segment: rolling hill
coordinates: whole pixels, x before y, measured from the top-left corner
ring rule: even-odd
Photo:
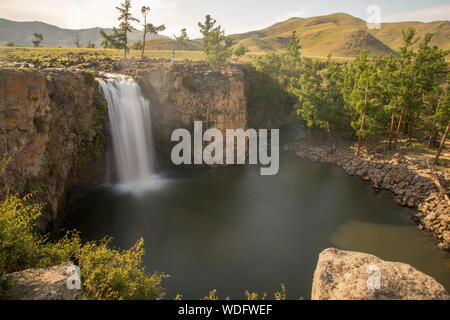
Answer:
[[[177,50],[198,51],[202,51],[202,43],[200,39],[194,40],[190,40],[186,42],[186,46],[184,47],[179,43],[175,40],[168,38],[161,38],[157,39],[153,39],[146,42],[146,49],[153,50],[173,50],[171,49]]]
[[[428,32],[435,34],[431,43],[445,49],[450,49],[450,22],[446,21],[426,23],[418,22],[384,23],[381,29],[369,30],[365,21],[344,13],[338,13],[325,16],[308,18],[292,18],[261,30],[240,34],[230,35],[237,41],[249,47],[250,51],[259,52],[278,51],[283,49],[288,45],[290,35],[295,29],[301,39],[302,51],[307,56],[326,56],[330,54],[337,56],[349,57],[357,55],[361,49],[367,49],[372,55],[389,54],[398,50],[401,44],[401,30],[410,26],[416,27],[416,34],[421,37]]]
[[[44,39],[41,45],[45,47],[58,47],[58,46],[70,48],[75,47],[75,41],[78,33],[79,40],[81,45],[85,47],[89,40],[99,46],[102,40],[99,31],[103,28],[95,28],[76,30],[63,29],[55,26],[40,22],[18,22],[0,18],[0,45],[4,45],[10,42],[17,46],[32,46],[32,40],[34,40],[33,33],[37,32],[42,34]],[[135,42],[142,39],[142,31],[133,31],[129,36],[130,42]],[[112,33],[112,29],[104,28],[105,32],[109,34]],[[156,36],[157,39],[164,36]]]
[[[301,40],[302,53],[307,56],[313,56],[326,57],[329,53],[336,57],[354,57],[363,49],[368,50],[371,55],[395,54],[401,45],[401,30],[411,26],[415,28],[417,36],[422,37],[427,33],[434,33],[431,45],[436,45],[443,49],[450,49],[450,21],[439,21],[426,23],[416,22],[383,23],[381,29],[369,30],[365,21],[344,13],[336,13],[330,15],[307,18],[292,18],[260,30],[239,34],[230,35],[236,42],[245,45],[254,53],[261,53],[281,51],[287,47],[292,31],[296,30]],[[12,42],[16,45],[31,46],[34,32],[42,33],[44,37],[43,46],[58,47],[75,47],[75,40],[78,33],[81,42],[84,46],[89,40],[99,45],[101,41],[99,33],[100,28],[77,30],[63,29],[40,22],[15,22],[0,18],[0,45],[4,45],[8,42]],[[201,39],[189,40],[185,49],[173,39],[163,36],[157,36],[147,42],[146,47],[151,50],[201,50]],[[134,31],[130,36],[131,43],[140,40],[142,36],[141,31]],[[109,33],[113,31],[110,29],[104,30]]]
[[[450,50],[450,21],[437,21],[428,23],[418,22],[410,22],[388,23],[382,24],[382,28],[379,30],[371,30],[370,33],[394,50],[398,51],[402,44],[401,33],[402,30],[408,27],[414,27],[416,30],[416,35],[422,37],[427,33],[432,33],[433,37],[431,41],[431,45],[435,45],[445,50]],[[418,48],[419,43],[412,47]]]

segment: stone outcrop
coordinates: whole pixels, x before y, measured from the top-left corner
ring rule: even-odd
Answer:
[[[364,152],[356,159],[351,145],[341,145],[335,152],[331,152],[333,147],[326,144],[317,146],[299,143],[289,143],[285,148],[300,157],[314,161],[336,165],[342,168],[346,174],[360,177],[378,189],[391,192],[394,196],[394,201],[400,205],[407,206],[413,209],[413,217],[421,229],[430,231],[438,243],[439,248],[446,251],[450,250],[450,207],[435,184],[427,169],[426,160],[411,161],[405,156],[399,153],[372,152],[371,154]]]
[[[49,268],[31,269],[13,273],[6,276],[9,280],[11,288],[2,292],[0,290],[0,299],[5,300],[72,300],[79,296],[82,291],[68,288],[67,281],[71,274],[68,269],[72,264],[63,264],[65,265],[54,266]]]
[[[104,129],[107,111],[106,103],[99,95],[98,86],[93,75],[84,72],[11,70],[0,70],[0,162],[0,189],[22,194],[37,192],[36,199],[46,203],[45,212],[38,222],[42,231],[59,230],[66,211],[66,201],[69,194],[79,188],[89,186],[104,179],[104,151],[106,140]]]
[[[377,257],[369,254],[346,251],[330,248],[320,254],[314,275],[311,300],[446,300],[450,298],[444,287],[431,277],[415,269],[409,265],[397,262],[384,261]]]

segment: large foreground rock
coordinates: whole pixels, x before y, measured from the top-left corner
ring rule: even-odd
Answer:
[[[450,298],[444,287],[433,278],[415,269],[411,266],[403,263],[384,261],[375,256],[363,253],[345,251],[331,248],[323,251],[320,255],[314,275],[311,299],[316,300],[388,300],[392,299],[415,300],[430,300],[443,299],[447,300]],[[379,278],[378,287],[376,279],[378,269]]]
[[[76,294],[80,292],[76,290],[70,290],[67,285],[67,280],[70,276],[67,269],[72,264],[65,264],[44,269],[30,269],[10,274],[9,276],[12,284],[12,288],[2,293],[0,291],[0,299],[5,300],[71,300],[75,298]]]

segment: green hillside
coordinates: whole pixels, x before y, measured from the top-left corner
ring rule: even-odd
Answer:
[[[249,47],[251,52],[266,52],[283,50],[287,45],[292,31],[296,30],[301,40],[303,54],[310,56],[326,56],[331,53],[333,56],[352,57],[356,55],[363,49],[368,50],[371,55],[377,55],[394,53],[400,45],[402,29],[411,26],[416,27],[418,36],[423,36],[426,32],[436,33],[432,43],[446,49],[450,47],[450,22],[436,22],[426,23],[414,22],[388,23],[382,24],[382,30],[369,30],[365,21],[344,13],[337,13],[332,15],[308,18],[292,18],[261,30],[239,34],[231,35],[235,40]]]
[[[191,40],[187,41],[186,46],[187,47],[184,47],[179,43],[175,40],[168,38],[160,38],[158,39],[154,39],[146,41],[146,49],[153,50],[178,50],[197,51],[201,51],[202,49],[202,45],[201,40]]]
[[[403,30],[410,26],[415,28],[417,36],[423,37],[427,33],[431,33],[434,35],[431,42],[431,45],[435,45],[446,50],[450,49],[450,22],[446,21],[438,21],[427,23],[419,22],[410,22],[388,23],[382,24],[382,28],[379,30],[371,30],[370,33],[394,50],[398,50],[402,44],[401,35],[402,28]],[[418,43],[414,46],[417,47]]]
[[[234,40],[247,46],[253,54],[259,54],[284,50],[288,44],[292,31],[296,31],[301,39],[302,53],[307,56],[326,57],[329,53],[336,57],[354,57],[364,48],[372,55],[394,54],[401,45],[401,30],[410,26],[415,27],[417,36],[422,37],[428,32],[434,34],[431,44],[436,45],[444,49],[450,49],[450,21],[440,21],[427,23],[415,22],[383,23],[381,30],[369,30],[365,21],[344,13],[336,13],[330,15],[307,18],[292,18],[261,30],[231,35]],[[77,33],[82,46],[85,46],[89,40],[99,46],[101,41],[99,33],[100,28],[77,30],[63,29],[40,22],[18,22],[0,19],[0,46],[10,42],[20,46],[31,46],[34,32],[42,33],[44,37],[43,46],[73,48]],[[148,36],[146,47],[150,50],[178,50],[201,51],[201,39],[189,40],[185,48],[173,39],[163,36]],[[129,37],[131,43],[138,41],[142,38],[142,33],[134,30]],[[112,29],[104,29],[108,34]]]

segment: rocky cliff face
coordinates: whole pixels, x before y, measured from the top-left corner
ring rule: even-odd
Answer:
[[[57,230],[61,225],[64,216],[67,196],[78,188],[98,182],[103,178],[105,139],[104,125],[106,120],[107,106],[97,90],[98,86],[92,74],[81,72],[50,71],[44,72],[21,70],[0,70],[0,160],[2,161],[0,179],[0,185],[4,192],[6,189],[23,194],[37,191],[36,199],[47,203],[45,213],[40,220],[41,231]]]
[[[145,95],[152,102],[152,109],[153,127],[157,148],[168,162],[170,155],[170,146],[175,144],[170,142],[172,131],[183,127],[193,133],[194,121],[203,121],[203,130],[210,128],[219,129],[225,137],[226,129],[247,129],[247,114],[244,77],[243,72],[236,68],[219,71],[213,71],[203,62],[171,65],[157,64],[149,65],[145,68],[131,71],[140,85]]]
[[[36,199],[47,204],[45,213],[40,220],[41,231],[57,230],[61,228],[71,194],[100,182],[105,178],[105,152],[108,134],[104,132],[107,116],[107,106],[98,89],[98,84],[91,73],[76,70],[62,71],[51,69],[34,70],[16,69],[2,69],[0,75],[0,188],[23,194],[37,191]],[[204,63],[187,63],[172,65],[165,63],[145,63],[141,65],[120,65],[118,72],[132,76],[138,81],[144,94],[152,102],[152,114],[155,145],[163,159],[163,164],[170,164],[170,152],[173,144],[170,140],[173,130],[184,127],[193,133],[194,121],[203,121],[203,129],[217,128],[225,135],[225,129],[247,129],[247,116],[244,74],[235,67],[220,71],[213,71]]]

